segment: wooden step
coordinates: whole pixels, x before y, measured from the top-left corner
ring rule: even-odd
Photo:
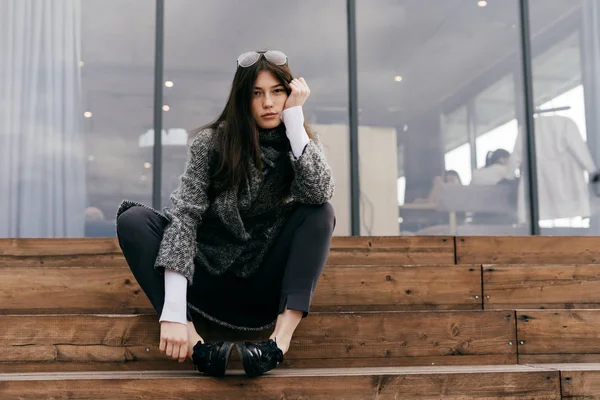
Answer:
[[[250,400],[281,399],[334,399],[357,400],[375,399],[380,400],[432,400],[436,399],[457,400],[560,400],[560,371],[522,366],[496,366],[492,367],[412,368],[368,368],[304,370],[275,370],[260,378],[249,379],[242,375],[242,371],[234,371],[222,379],[208,378],[192,372],[120,372],[17,374],[0,374],[0,387],[2,398],[7,400],[28,398],[43,399],[107,399],[114,400],[136,398],[161,400],[167,398],[237,400],[241,398]]]
[[[328,265],[434,265],[455,263],[453,237],[406,237],[393,236],[389,237],[333,237],[331,251],[328,260]],[[84,238],[82,239],[0,239],[0,267],[42,264],[62,267],[71,266],[88,266],[97,263],[104,266],[122,265],[122,255],[117,240],[113,238]]]
[[[480,267],[448,265],[422,266],[326,266],[312,302],[312,311],[425,310],[470,310],[481,309],[481,278]],[[91,266],[22,265],[15,267],[0,267],[0,280],[4,289],[0,293],[0,314],[81,313],[98,313],[125,314],[151,312],[153,308],[123,260],[119,266],[105,266],[96,262]]]
[[[519,363],[563,363],[600,362],[600,310],[519,310],[517,314],[517,334],[519,342]]]
[[[600,264],[600,237],[551,237],[547,236],[509,237],[481,236],[477,237],[456,237],[456,264],[564,264],[568,265],[581,264]]]
[[[312,305],[314,311],[429,310],[468,310],[481,309],[481,287],[480,266],[454,266],[454,238],[438,237],[409,238],[389,237],[334,237],[331,254]],[[121,253],[116,239],[0,239],[0,279],[5,289],[0,294],[0,314],[81,313],[142,313],[152,311],[151,305],[133,277]],[[436,261],[437,265],[425,265],[425,261]]]
[[[600,265],[483,265],[483,296],[485,309],[538,309],[542,308],[553,309],[569,309],[600,308]]]
[[[517,360],[514,311],[424,311],[417,312],[314,313],[301,323],[294,336],[290,351],[285,358],[285,366],[297,368],[356,367],[373,367],[419,365],[452,365],[515,364]],[[156,315],[5,315],[0,317],[0,365],[10,366],[12,371],[36,371],[36,364],[45,363],[45,371],[55,364],[55,371],[60,371],[64,363],[89,363],[89,369],[98,363],[129,364],[126,368],[137,368],[132,365],[140,362],[140,368],[169,368],[177,363],[167,358],[158,351],[159,327]],[[266,340],[270,332],[241,333],[198,322],[197,329],[207,341],[228,340]]]
[[[428,266],[423,265],[365,266],[330,266],[326,267],[318,284],[312,304],[312,309],[316,311],[372,311],[447,310],[482,310],[481,266],[463,265],[445,265]]]
[[[555,365],[544,365],[544,367],[561,371],[561,386],[563,399],[582,400],[600,400],[600,364],[559,364]]]

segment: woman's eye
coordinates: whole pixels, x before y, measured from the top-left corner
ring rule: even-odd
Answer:
[[[282,89],[276,89],[274,92],[278,94],[284,92],[284,90]]]
[[[261,93],[262,92],[256,91],[254,92],[254,96],[259,96]]]

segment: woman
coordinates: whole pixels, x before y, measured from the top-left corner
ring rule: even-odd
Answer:
[[[240,330],[262,330],[276,325],[268,341],[259,343],[244,342],[237,345],[247,376],[261,375],[281,363],[290,345],[292,335],[302,318],[308,315],[310,302],[327,257],[335,222],[333,208],[328,202],[333,194],[334,182],[322,148],[316,137],[304,123],[302,107],[311,92],[303,78],[293,79],[285,54],[278,51],[246,52],[240,56],[228,101],[218,119],[194,133],[187,163],[178,188],[171,196],[173,205],[160,213],[138,203],[124,201],[117,212],[117,232],[121,248],[134,275],[160,317],[160,350],[182,363],[189,354],[197,370],[212,376],[224,376],[233,346],[231,342],[205,343],[193,325],[193,318],[200,316],[227,327]]]
[[[497,149],[497,150],[488,152],[486,156],[486,162],[485,167],[473,171],[471,182],[472,185],[495,185],[504,180],[509,180],[514,179],[514,173],[510,171],[509,166],[510,153],[504,149]]]

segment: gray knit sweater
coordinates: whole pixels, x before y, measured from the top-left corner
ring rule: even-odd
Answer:
[[[331,199],[334,189],[334,181],[318,137],[310,141],[299,158],[295,158],[289,148],[284,153],[275,149],[272,143],[287,139],[281,129],[260,133],[260,144],[264,168],[261,172],[251,161],[246,182],[237,188],[225,191],[210,199],[216,156],[215,138],[219,130],[207,129],[200,132],[190,145],[188,160],[178,188],[171,195],[172,207],[163,209],[162,213],[152,209],[155,213],[168,221],[154,267],[162,272],[167,268],[183,274],[192,284],[195,265],[201,266],[216,276],[229,271],[240,277],[250,277],[258,268],[287,220],[295,204],[323,204]],[[279,157],[289,157],[294,173],[288,196],[275,195],[276,179],[274,167]],[[116,217],[132,206],[151,207],[125,199],[120,206]]]

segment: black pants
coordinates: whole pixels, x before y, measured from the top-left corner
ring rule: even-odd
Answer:
[[[317,282],[326,263],[335,222],[333,207],[328,203],[322,205],[299,205],[289,219],[256,274],[246,280],[227,273],[221,276],[213,276],[200,266],[196,266],[192,286],[188,287],[187,296],[188,306],[188,319],[193,319],[194,311],[208,319],[234,329],[250,330],[263,329],[273,324],[278,314],[287,309],[302,311],[307,316]],[[164,275],[153,268],[167,222],[150,210],[142,207],[132,207],[120,215],[117,222],[117,232],[120,246],[135,278],[159,315],[163,312],[164,296]]]

